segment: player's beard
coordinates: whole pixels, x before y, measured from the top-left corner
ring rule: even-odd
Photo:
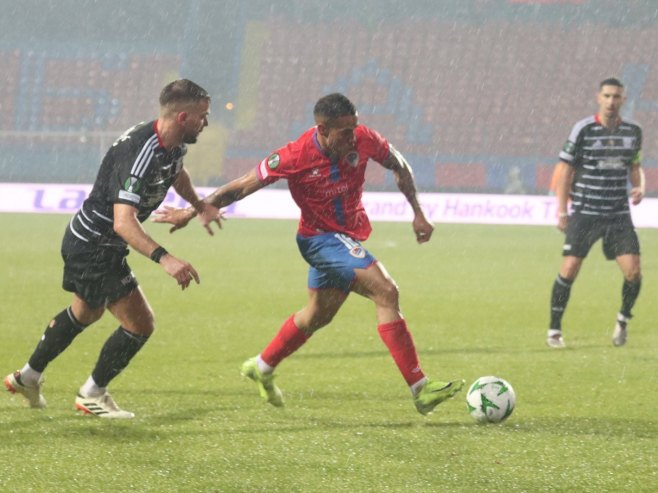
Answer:
[[[331,153],[330,153],[334,159],[341,160],[346,156],[353,151],[354,151],[354,147],[350,145],[343,145],[336,148],[332,149]]]
[[[197,142],[198,138],[198,133],[191,135],[189,134],[184,136],[183,138],[183,142],[186,144],[193,144]]]

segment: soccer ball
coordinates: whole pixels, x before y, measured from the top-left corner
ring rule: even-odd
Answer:
[[[515,393],[511,385],[503,379],[493,376],[486,376],[478,378],[469,389],[466,397],[468,410],[470,414],[476,421],[494,423],[502,422],[510,416],[514,410],[516,399]]]

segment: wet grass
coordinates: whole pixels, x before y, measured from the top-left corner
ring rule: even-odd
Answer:
[[[610,337],[621,290],[621,278],[615,265],[604,261],[597,245],[574,288],[565,321],[566,350],[556,351],[544,347],[550,289],[558,267],[561,236],[550,228],[530,227],[439,226],[430,245],[415,245],[409,224],[377,224],[368,246],[400,284],[402,304],[426,372],[438,378],[465,378],[469,383],[480,375],[496,374],[510,381],[517,392],[517,409],[503,425],[477,425],[468,415],[462,394],[425,419],[415,412],[409,394],[375,331],[374,310],[368,301],[352,296],[332,323],[280,367],[278,381],[286,396],[286,409],[275,409],[261,403],[252,384],[238,376],[239,363],[258,352],[288,315],[305,303],[305,266],[297,254],[294,239],[295,223],[233,220],[213,239],[195,226],[169,237],[165,228],[148,224],[147,229],[172,252],[192,262],[202,275],[202,284],[182,293],[151,261],[132,254],[128,257],[156,313],[158,331],[126,372],[111,385],[117,402],[138,414],[131,422],[110,422],[78,416],[72,411],[73,395],[90,371],[101,345],[116,323],[108,316],[80,336],[48,369],[45,391],[50,406],[43,411],[28,410],[8,394],[0,396],[0,491],[199,492],[403,492],[428,491],[457,492],[582,492],[655,491],[658,426],[654,411],[658,335],[655,329],[658,231],[641,230],[645,280],[627,347],[613,348]],[[51,316],[68,304],[69,296],[60,290],[59,240],[68,218],[61,216],[0,215],[1,252],[0,359],[5,373],[23,365]]]

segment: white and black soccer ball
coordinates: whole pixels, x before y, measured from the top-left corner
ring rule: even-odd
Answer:
[[[511,385],[505,380],[501,378],[493,376],[484,376],[477,379],[470,387],[466,396],[468,411],[476,421],[484,423],[498,423],[503,421],[511,415],[515,407],[516,399],[515,393]]]

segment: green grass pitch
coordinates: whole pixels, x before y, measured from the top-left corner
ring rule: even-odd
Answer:
[[[254,384],[239,377],[239,363],[259,352],[287,317],[306,301],[306,267],[295,249],[295,221],[233,220],[211,239],[197,224],[170,236],[165,226],[146,224],[148,231],[173,253],[193,263],[203,282],[183,292],[151,261],[131,252],[129,260],[156,313],[157,333],[110,389],[120,405],[136,413],[135,420],[120,422],[78,416],[73,410],[74,394],[90,372],[103,341],[117,325],[109,314],[86,331],[47,369],[45,391],[50,406],[44,410],[25,409],[20,399],[4,392],[0,401],[0,492],[104,492],[641,492],[658,491],[658,427],[656,416],[658,377],[657,230],[639,230],[643,251],[644,283],[626,347],[613,348],[610,339],[621,291],[621,276],[615,263],[607,262],[596,244],[575,285],[564,322],[567,350],[551,350],[544,345],[550,290],[559,265],[562,237],[554,228],[438,225],[431,244],[415,245],[410,224],[377,223],[367,246],[384,264],[400,286],[402,306],[426,373],[438,379],[464,378],[468,385],[479,376],[493,374],[509,380],[517,393],[517,407],[509,420],[500,425],[477,425],[467,413],[464,392],[426,418],[416,413],[405,385],[377,333],[373,305],[353,294],[333,322],[278,368],[278,380],[287,401],[283,410],[261,403]],[[51,317],[69,303],[70,295],[62,291],[59,242],[69,217],[0,214],[1,244],[0,360],[3,376],[23,365]]]

